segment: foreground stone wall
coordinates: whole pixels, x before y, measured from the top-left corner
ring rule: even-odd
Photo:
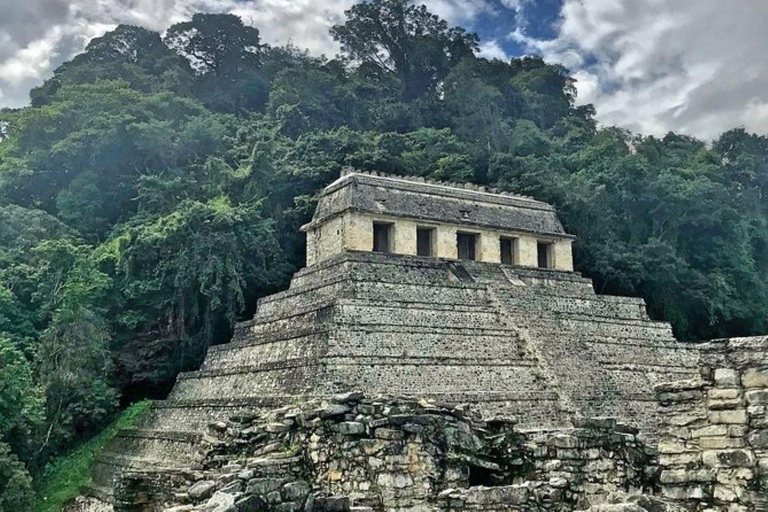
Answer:
[[[408,399],[366,398],[353,392],[324,401],[314,401],[261,414],[241,412],[228,420],[212,423],[201,447],[204,455],[197,471],[141,471],[125,473],[116,483],[115,508],[119,511],[146,511],[153,510],[239,512],[254,510],[471,510],[568,511],[600,505],[619,497],[650,490],[651,455],[636,436],[638,431],[609,420],[585,420],[576,428],[528,436],[516,431],[514,419],[483,420],[463,409],[440,406]]]
[[[659,451],[662,470],[660,478],[665,496],[684,503],[693,510],[711,509],[715,510],[744,511],[768,510],[768,417],[765,412],[768,401],[768,337],[717,340],[702,347],[701,375],[689,380],[674,382],[657,386],[661,420]]]

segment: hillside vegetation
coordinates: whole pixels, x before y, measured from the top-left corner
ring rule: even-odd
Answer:
[[[710,143],[673,133],[660,139],[596,125],[592,106],[575,106],[575,86],[568,70],[529,56],[505,62],[477,57],[478,38],[403,0],[376,0],[354,6],[332,34],[343,50],[337,59],[311,56],[293,46],[265,46],[257,30],[233,15],[199,14],[162,34],[124,25],[95,40],[31,94],[31,106],[0,112],[0,510],[29,510],[34,500],[30,475],[43,475],[44,463],[98,433],[121,407],[139,399],[164,396],[178,371],[196,367],[209,344],[227,342],[233,323],[254,313],[256,298],[286,286],[291,273],[303,265],[303,239],[297,228],[311,217],[318,190],[336,178],[343,166],[459,182],[470,181],[533,196],[556,205],[567,230],[579,237],[575,253],[577,269],[594,279],[600,293],[644,296],[653,317],[671,321],[678,336],[688,340],[768,331],[768,139],[735,128]]]

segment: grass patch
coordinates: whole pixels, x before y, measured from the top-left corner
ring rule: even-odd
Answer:
[[[108,426],[98,434],[69,453],[59,456],[48,463],[42,473],[36,476],[37,486],[37,497],[35,507],[35,512],[59,512],[68,501],[80,494],[81,486],[91,483],[91,471],[95,458],[120,429],[131,427],[138,415],[148,408],[151,404],[150,399],[133,404],[125,410]]]

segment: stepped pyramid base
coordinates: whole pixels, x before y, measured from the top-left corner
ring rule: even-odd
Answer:
[[[97,465],[93,484],[100,489],[111,489],[111,479],[118,470],[148,464],[170,467],[189,467],[196,462],[195,444],[209,423],[243,412],[269,408],[311,397],[324,397],[349,391],[425,398],[448,404],[469,403],[487,416],[516,416],[521,430],[548,430],[571,427],[574,418],[610,416],[653,435],[656,419],[653,384],[688,377],[697,365],[697,348],[676,341],[668,324],[649,320],[642,299],[595,295],[591,281],[573,272],[534,269],[479,262],[348,252],[297,272],[288,290],[260,300],[255,319],[237,325],[232,342],[211,348],[200,370],[180,375],[168,399],[155,405],[141,420],[138,429],[121,433]]]

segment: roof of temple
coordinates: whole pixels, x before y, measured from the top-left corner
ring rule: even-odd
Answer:
[[[510,231],[517,231],[571,238],[564,230],[553,206],[527,197],[493,191],[471,184],[461,184],[427,181],[422,178],[392,176],[351,171],[345,171],[340,178],[325,188],[321,194],[312,221],[303,227],[303,232],[347,211],[352,211],[389,216],[402,217],[435,222],[457,224]]]

